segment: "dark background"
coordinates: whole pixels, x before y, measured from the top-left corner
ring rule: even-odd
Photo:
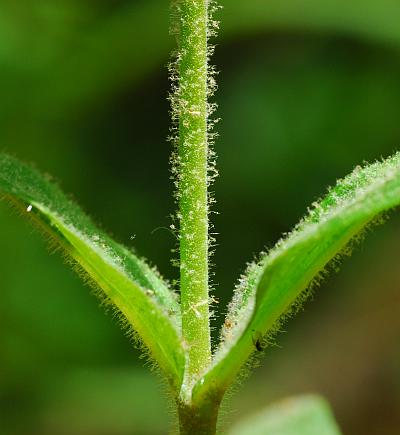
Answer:
[[[236,279],[248,261],[262,249],[272,246],[332,184],[358,164],[389,155],[400,147],[400,3],[392,0],[226,0],[219,16],[223,23],[214,61],[219,71],[219,137],[216,146],[220,176],[214,186],[219,214],[214,219],[219,242],[214,260],[216,296],[221,299],[219,325]],[[26,1],[2,0],[0,7],[0,148],[56,176],[60,183],[105,229],[154,263],[168,279],[177,276],[169,261],[175,238],[167,229],[174,206],[168,161],[171,146],[165,141],[169,130],[167,65],[174,39],[168,36],[168,2],[159,0],[30,0]],[[122,435],[167,433],[169,414],[161,383],[149,373],[111,315],[105,315],[96,299],[57,255],[49,256],[44,242],[24,221],[0,204],[0,435]],[[394,213],[390,222],[374,231],[341,269],[340,275],[329,277],[302,313],[284,327],[288,332],[277,337],[277,346],[269,348],[262,365],[229,401],[230,410],[225,417],[227,424],[280,398],[299,393],[316,392],[327,396],[345,435],[392,435],[400,431],[400,295],[399,252],[400,230],[398,214]]]

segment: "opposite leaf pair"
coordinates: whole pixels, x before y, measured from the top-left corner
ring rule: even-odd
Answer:
[[[119,311],[137,335],[168,380],[178,401],[186,401],[189,406],[200,407],[212,397],[220,399],[232,383],[244,364],[254,352],[264,347],[263,340],[277,329],[278,323],[303,301],[311,284],[324,270],[327,264],[334,259],[373,222],[384,212],[400,204],[400,153],[384,161],[360,168],[341,181],[318,203],[314,204],[308,215],[286,238],[281,240],[269,253],[263,254],[257,264],[251,264],[237,285],[221,334],[221,340],[207,370],[191,385],[184,384],[187,353],[181,330],[181,311],[178,297],[158,273],[128,249],[117,243],[96,227],[86,215],[47,177],[41,175],[34,169],[5,154],[0,155],[0,189],[8,199],[26,215],[58,245],[92,284],[102,290],[102,297]]]

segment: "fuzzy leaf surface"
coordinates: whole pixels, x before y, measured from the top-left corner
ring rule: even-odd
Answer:
[[[182,379],[185,358],[181,343],[180,309],[176,298],[161,277],[140,258],[131,251],[113,240],[93,224],[91,220],[69,199],[60,190],[48,177],[42,175],[34,169],[5,154],[0,154],[0,191],[24,214],[31,219],[42,232],[50,238],[51,243],[62,248],[68,258],[73,260],[74,265],[94,287],[102,289],[99,296],[119,310],[150,351],[151,355],[175,386],[179,387]]]
[[[193,399],[202,401],[208,395],[223,391],[231,384],[243,365],[254,352],[262,349],[266,343],[264,338],[274,334],[284,318],[297,310],[307,295],[306,291],[321,275],[328,263],[342,254],[349,254],[345,250],[351,241],[356,240],[367,226],[378,220],[382,213],[400,205],[400,154],[398,153],[384,161],[357,168],[348,176],[337,183],[322,200],[314,204],[307,217],[302,220],[288,236],[280,241],[269,253],[262,255],[259,262],[250,266],[246,274],[242,276],[231,303],[222,332],[222,340],[214,356],[212,367],[195,386]]]
[[[329,406],[324,399],[317,396],[307,395],[288,399],[267,408],[263,411],[242,421],[237,424],[229,431],[229,435],[251,435],[255,434],[276,435],[340,435],[340,431],[335,421]]]

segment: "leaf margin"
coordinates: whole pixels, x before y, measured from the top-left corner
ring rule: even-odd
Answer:
[[[208,371],[202,375],[193,388],[193,401],[200,402],[211,394],[222,395],[238,374],[245,372],[243,367],[252,355],[266,343],[261,341],[278,327],[284,318],[289,316],[291,310],[298,310],[307,295],[305,293],[314,279],[325,270],[326,266],[340,254],[367,227],[386,212],[400,204],[400,151],[385,160],[361,167],[357,166],[354,171],[336,184],[321,201],[315,202],[305,218],[284,238],[279,241],[271,251],[263,254],[260,261],[249,265],[246,274],[242,276],[235,293],[236,301],[231,306],[225,321],[219,346],[213,356],[213,361]],[[262,286],[266,287],[270,270],[288,249],[296,248],[296,243],[311,240],[319,244],[321,236],[321,227],[330,223],[344,224],[344,218],[351,216],[357,221],[347,225],[354,226],[354,230],[347,228],[340,244],[316,268],[315,272],[300,283],[295,293],[286,302],[280,312],[267,322],[260,313],[260,306],[265,308],[271,301],[269,290],[259,290]],[[224,337],[227,329],[231,329],[230,347]],[[261,331],[259,326],[264,323],[268,324]],[[244,304],[240,305],[240,296],[243,296]],[[241,355],[235,362],[234,354]],[[362,213],[357,218],[355,212]],[[359,204],[365,201],[364,208]],[[232,311],[240,318],[231,315]]]
[[[49,176],[40,174],[32,165],[28,165],[5,153],[0,153],[0,190],[2,198],[9,202],[33,222],[35,227],[49,239],[50,243],[62,249],[64,256],[72,260],[85,274],[84,280],[96,285],[104,292],[100,299],[109,300],[134,330],[148,350],[148,354],[164,372],[172,385],[178,392],[182,382],[186,358],[182,344],[180,320],[180,310],[178,300],[158,273],[128,249],[116,242],[103,231],[98,228],[90,219],[71,199],[65,196],[58,186]],[[113,280],[124,286],[126,295],[122,297],[113,283]],[[104,269],[109,267],[107,277],[102,276],[97,266],[102,262]],[[149,317],[149,322],[137,321],[144,309]],[[136,307],[132,305],[132,294],[140,304]],[[59,204],[62,214],[54,210]]]

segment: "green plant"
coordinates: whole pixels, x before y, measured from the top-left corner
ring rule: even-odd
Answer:
[[[215,352],[211,352],[209,317],[210,307],[214,300],[209,293],[209,199],[208,187],[215,173],[210,147],[213,137],[211,116],[214,106],[207,101],[214,88],[213,70],[208,64],[210,49],[206,43],[216,24],[209,16],[217,6],[205,0],[177,0],[174,5],[174,28],[178,41],[176,60],[171,67],[174,83],[174,91],[171,96],[174,125],[172,139],[175,143],[173,166],[179,210],[177,217],[179,231],[180,301],[174,290],[146,262],[99,230],[52,182],[27,166],[6,155],[0,157],[0,186],[6,197],[50,237],[51,242],[61,247],[77,269],[95,288],[102,289],[98,294],[119,311],[168,380],[178,408],[181,433],[215,433],[220,403],[225,393],[249,359],[263,349],[281,321],[300,306],[308,294],[308,289],[321,277],[329,263],[344,254],[367,226],[380,220],[381,214],[400,203],[400,155],[396,154],[387,160],[357,169],[333,188],[319,203],[315,204],[305,219],[271,251],[260,255],[259,261],[248,266],[236,289]]]

